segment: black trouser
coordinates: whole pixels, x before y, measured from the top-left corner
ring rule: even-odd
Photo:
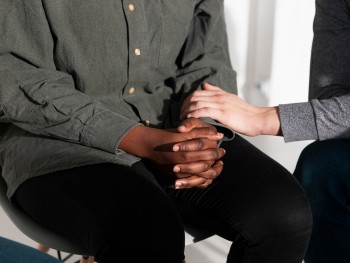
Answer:
[[[82,246],[90,249],[91,253],[102,263],[127,262],[179,263],[184,258],[184,236],[182,220],[191,222],[207,229],[233,242],[228,258],[228,262],[263,263],[298,263],[302,261],[309,240],[311,229],[311,216],[309,206],[304,193],[294,177],[278,164],[237,135],[233,141],[221,144],[228,151],[223,160],[225,164],[223,172],[208,189],[164,190],[157,182],[154,175],[142,161],[130,167],[108,164],[93,165],[54,173],[29,180],[19,187],[14,196],[15,202],[39,222]]]

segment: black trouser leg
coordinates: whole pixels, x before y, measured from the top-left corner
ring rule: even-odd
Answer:
[[[108,164],[94,165],[59,172],[35,178],[27,181],[18,189],[13,199],[25,211],[41,224],[59,233],[65,237],[90,250],[97,260],[104,263],[125,262],[138,263],[142,262],[165,263],[179,263],[184,257],[184,232],[182,223],[177,211],[170,199],[154,179],[152,175],[140,162],[131,167]]]
[[[29,180],[20,187],[13,198],[24,210],[42,224],[53,229],[82,246],[88,247],[100,262],[134,262],[147,261],[167,263],[177,263],[183,259],[184,244],[182,223],[178,211],[185,220],[212,231],[233,242],[228,258],[229,263],[299,263],[303,258],[311,232],[311,216],[309,206],[304,193],[292,175],[279,165],[239,136],[232,142],[224,143],[227,153],[224,158],[225,166],[223,172],[208,189],[168,190],[173,202],[165,193],[154,178],[153,174],[140,162],[130,168],[111,164],[95,165],[63,171]]]
[[[227,239],[234,241],[227,261],[231,263],[301,263],[310,237],[312,221],[309,205],[302,189],[293,176],[281,166],[243,139],[237,136],[233,141],[221,144],[227,152],[224,158],[224,170],[211,186],[206,189],[195,189],[176,191],[171,190],[170,193],[185,221],[188,221],[209,229]]]

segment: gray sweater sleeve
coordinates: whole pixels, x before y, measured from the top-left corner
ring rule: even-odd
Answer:
[[[314,37],[312,51],[310,74],[310,83],[309,96],[310,102],[302,103],[280,105],[280,115],[282,131],[286,142],[302,140],[321,140],[345,138],[350,138],[350,27],[350,1],[332,0],[316,0],[316,14],[314,24]]]
[[[350,112],[350,95],[343,95],[345,96],[336,97],[324,100],[315,99],[307,103],[301,103],[280,105],[280,111],[282,131],[286,142],[305,140],[324,140],[331,139],[350,138],[350,120],[349,116]]]

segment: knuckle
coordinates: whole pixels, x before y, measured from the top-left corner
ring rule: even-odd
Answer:
[[[185,153],[183,157],[183,163],[187,163],[191,161],[191,158],[189,153]]]
[[[181,168],[182,172],[188,173],[191,172],[191,168],[187,165],[183,165]]]
[[[210,151],[210,157],[211,155],[212,159],[216,159],[214,160],[218,159],[219,156],[218,153],[217,149],[214,149]]]
[[[224,94],[219,94],[217,97],[219,102],[226,103],[226,95]]]
[[[199,90],[195,90],[192,94],[194,94],[190,97],[193,98],[194,96],[198,96],[200,92]]]
[[[217,128],[214,126],[212,125],[211,124],[208,128],[210,132],[215,133],[217,132]]]
[[[199,149],[203,149],[205,147],[205,143],[203,139],[198,139],[197,141],[196,139],[197,148]]]
[[[181,156],[180,161],[181,163],[185,163],[189,162],[189,155],[191,155],[187,152],[183,152]]]
[[[211,168],[211,164],[209,162],[205,162],[203,165],[203,169],[206,171],[210,169]]]
[[[182,144],[181,143],[179,148],[183,151],[187,151],[188,147],[186,143]]]
[[[192,103],[194,104],[193,105],[197,107],[200,107],[202,103],[200,101],[196,101]]]

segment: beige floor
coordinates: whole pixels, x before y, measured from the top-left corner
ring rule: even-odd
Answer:
[[[285,144],[282,138],[275,138],[267,136],[263,137],[247,139],[277,161],[286,167],[289,171],[293,172],[298,157],[303,148],[310,142],[301,142]],[[198,243],[187,246],[185,251],[187,263],[225,263],[228,250],[231,243],[217,236],[213,236],[213,237]],[[0,235],[17,241],[30,246],[34,246],[37,244],[22,234],[11,222],[0,208]],[[54,254],[54,251],[50,252]]]

